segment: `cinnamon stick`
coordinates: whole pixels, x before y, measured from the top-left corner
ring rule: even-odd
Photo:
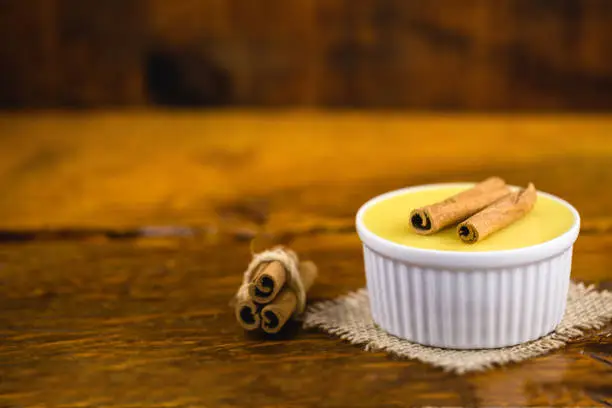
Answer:
[[[235,316],[240,325],[246,330],[253,330],[258,329],[261,325],[261,319],[259,314],[257,311],[257,305],[252,300],[246,290],[238,292],[237,300],[235,306]]]
[[[240,288],[236,296],[236,301],[234,305],[235,311],[235,316],[240,325],[246,330],[254,330],[260,328],[261,324],[261,317],[258,309],[261,309],[253,300],[248,290],[247,286]],[[254,273],[256,274],[261,271],[268,264],[259,264]]]
[[[248,289],[251,297],[255,302],[262,304],[268,303],[274,299],[285,283],[287,273],[283,265],[277,261],[267,263],[255,273]]]
[[[504,228],[526,215],[534,206],[537,199],[537,192],[533,184],[531,182],[526,189],[512,193],[501,199],[458,225],[457,232],[461,240],[466,243],[475,243]]]
[[[491,177],[477,184],[472,188],[457,194],[440,202],[413,210],[410,215],[412,227],[416,233],[425,235],[434,233],[450,225],[455,224],[464,220],[498,200],[511,192],[503,179],[496,177]]]
[[[263,307],[261,314],[263,322],[261,326],[264,331],[271,334],[279,332],[284,325],[295,312],[297,305],[297,297],[294,291],[287,287],[284,287],[272,302]],[[300,263],[299,267],[299,271],[302,281],[304,289],[307,292],[313,284],[318,272],[315,264],[310,261],[305,261]]]

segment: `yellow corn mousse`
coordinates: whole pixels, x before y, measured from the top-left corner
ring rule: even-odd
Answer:
[[[539,194],[534,208],[524,217],[507,227],[493,234],[482,241],[475,244],[466,244],[459,239],[456,232],[456,226],[452,226],[431,235],[419,235],[414,232],[410,224],[410,212],[414,209],[435,203],[454,195],[471,187],[469,184],[459,186],[443,186],[414,191],[409,191],[380,200],[367,208],[362,217],[363,223],[368,230],[382,238],[395,243],[416,248],[450,251],[477,252],[515,249],[543,243],[563,234],[568,231],[574,222],[574,217],[570,209],[558,201]]]

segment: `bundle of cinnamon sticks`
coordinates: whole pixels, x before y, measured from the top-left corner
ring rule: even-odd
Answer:
[[[244,276],[243,283],[236,294],[235,315],[240,325],[247,330],[254,330],[261,329],[265,332],[271,334],[279,332],[284,325],[293,317],[297,316],[304,311],[307,292],[313,284],[318,274],[316,265],[310,261],[300,262],[295,251],[282,247],[277,247],[271,250],[255,255]]]
[[[498,177],[491,177],[477,184],[472,188],[462,192],[440,202],[416,209],[411,212],[411,225],[416,233],[426,235],[432,234],[452,225],[457,225],[457,235],[464,243],[475,243],[506,227],[526,215],[533,207],[537,199],[537,192],[533,184],[529,183],[526,189],[513,191],[507,186],[504,180]]]

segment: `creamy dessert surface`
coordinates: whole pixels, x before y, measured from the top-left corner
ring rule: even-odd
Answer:
[[[540,194],[532,211],[518,221],[475,244],[466,244],[458,238],[455,225],[431,235],[418,235],[412,229],[410,223],[410,212],[414,209],[442,200],[469,188],[469,186],[448,186],[407,192],[384,199],[370,206],[363,214],[363,221],[366,228],[376,235],[395,243],[416,248],[455,251],[476,252],[513,249],[540,244],[561,235],[570,229],[574,221],[574,217],[571,211],[563,204]]]

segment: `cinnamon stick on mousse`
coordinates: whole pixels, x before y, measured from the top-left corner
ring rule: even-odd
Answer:
[[[533,207],[537,199],[537,191],[531,182],[526,189],[514,192],[496,202],[458,225],[457,230],[459,236],[462,241],[466,243],[475,243],[485,238],[495,232],[511,224],[526,215]]]
[[[459,223],[469,217],[510,193],[510,191],[504,180],[498,177],[491,177],[477,184],[472,188],[457,194],[440,202],[411,211],[411,224],[415,232],[419,234],[426,235],[434,233],[450,225]]]
[[[262,320],[262,329],[266,332],[272,334],[279,332],[280,330],[295,312],[297,305],[297,297],[294,291],[285,286],[274,300],[262,308],[261,312]],[[318,274],[317,267],[312,261],[304,261],[299,264],[299,271],[305,292],[307,292],[314,282]]]
[[[251,297],[255,302],[262,304],[268,303],[275,298],[285,283],[287,273],[283,265],[277,261],[273,261],[267,263],[255,273],[251,282],[248,290]]]

